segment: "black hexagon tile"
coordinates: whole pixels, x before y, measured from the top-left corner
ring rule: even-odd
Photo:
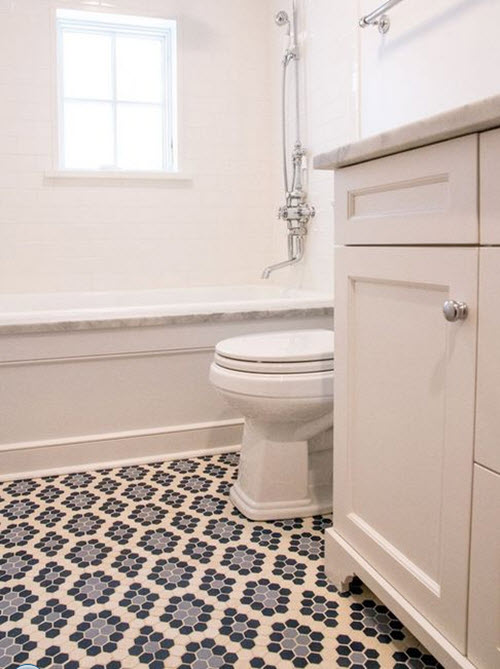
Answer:
[[[393,614],[356,579],[347,593],[340,593],[328,582],[323,566],[323,532],[332,524],[329,516],[253,522],[246,519],[229,501],[229,490],[237,475],[238,453],[229,454],[0,483],[0,615],[0,669],[16,669],[22,663],[33,663],[41,669],[288,669],[307,667],[367,669],[440,669],[440,665],[418,643]]]

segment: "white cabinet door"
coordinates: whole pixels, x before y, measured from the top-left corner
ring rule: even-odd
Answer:
[[[469,617],[469,642],[468,657],[479,669],[497,669],[500,665],[500,476],[479,466],[475,466],[471,555],[470,600]]]
[[[500,248],[481,248],[480,253],[480,262],[478,344],[477,405],[475,461],[500,473],[500,312]],[[500,227],[500,208],[499,210],[498,223]]]
[[[477,292],[477,249],[467,248],[347,248],[336,249],[335,361],[334,482],[335,530],[461,651],[465,651],[466,612],[473,445]],[[449,298],[469,304],[469,318],[455,323],[446,322],[441,307]]]
[[[500,190],[498,177],[500,170],[500,128],[480,134],[480,208],[481,212],[480,233],[480,243],[484,245],[500,245]]]
[[[479,235],[478,212],[478,138],[476,134],[385,157],[338,170],[335,174],[335,240],[338,245],[478,244]]]

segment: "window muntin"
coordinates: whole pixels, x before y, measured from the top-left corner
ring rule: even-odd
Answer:
[[[175,70],[176,26],[174,21],[142,17],[103,14],[74,10],[57,10],[59,65],[60,148],[59,159],[61,169],[112,170],[157,170],[174,171],[176,167]]]

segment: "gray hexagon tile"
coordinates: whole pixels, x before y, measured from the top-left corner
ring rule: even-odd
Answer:
[[[16,669],[21,663],[34,663],[41,669],[274,669],[351,667],[355,669],[442,669],[393,614],[357,580],[347,593],[339,593],[327,581],[323,567],[323,531],[332,524],[330,516],[265,522],[250,522],[232,507],[228,493],[237,473],[238,453],[11,482],[0,483],[0,669]]]

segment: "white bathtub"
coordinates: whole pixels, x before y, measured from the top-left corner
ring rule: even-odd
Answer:
[[[119,326],[125,326],[124,320],[181,316],[192,316],[222,313],[226,314],[323,308],[332,307],[332,295],[306,290],[292,289],[268,284],[210,287],[140,291],[61,293],[28,293],[0,295],[0,326],[65,322],[87,322],[120,320]]]
[[[332,297],[318,293],[285,289],[270,285],[128,292],[3,295],[0,300],[0,479],[13,478],[199,455],[238,448],[243,420],[217,396],[207,379],[215,344],[222,339],[248,333],[309,328],[332,328]]]

